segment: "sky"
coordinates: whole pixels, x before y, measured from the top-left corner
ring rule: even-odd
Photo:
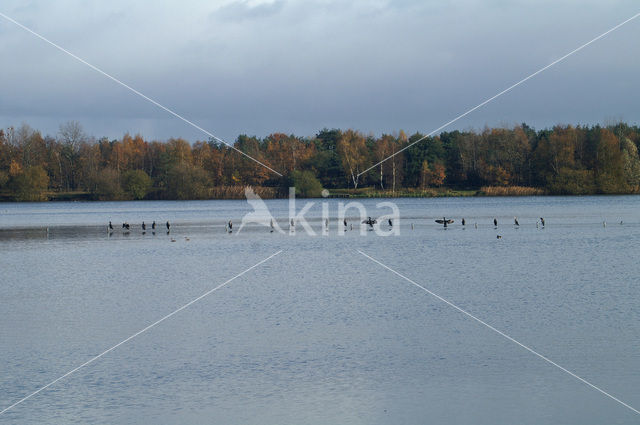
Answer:
[[[264,137],[276,131],[310,137],[323,128],[351,128],[376,135],[404,130],[408,134],[429,132],[640,11],[637,0],[353,0],[349,1],[315,0],[159,1],[1,0],[0,11],[226,141],[233,142],[240,133]],[[0,129],[25,123],[45,134],[56,135],[61,123],[79,121],[89,136],[119,138],[126,132],[161,141],[180,136],[190,141],[207,140],[208,136],[0,17]],[[640,18],[636,19],[447,128],[464,130],[526,123],[538,129],[560,124],[607,124],[621,120],[637,125],[640,120]]]

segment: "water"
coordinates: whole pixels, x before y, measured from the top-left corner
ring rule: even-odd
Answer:
[[[6,407],[274,253],[284,252],[0,416],[0,423],[116,423],[139,424],[206,423],[279,424],[407,424],[426,423],[455,424],[638,423],[640,416],[357,253],[361,250],[634,407],[640,407],[640,269],[637,258],[640,241],[640,197],[540,198],[396,199],[401,213],[400,236],[360,235],[353,215],[354,230],[338,237],[337,200],[330,201],[330,235],[312,237],[298,229],[294,236],[272,233],[257,224],[229,236],[223,226],[231,218],[237,227],[250,206],[240,201],[11,204],[0,204],[0,410]],[[162,229],[142,235],[140,221],[173,222],[170,236]],[[267,201],[282,227],[286,225],[287,201]],[[376,207],[381,200],[365,200],[368,215],[388,214],[390,210]],[[319,233],[322,200],[315,200],[311,223]],[[443,215],[457,220],[446,230],[432,221]],[[133,224],[128,236],[119,227],[123,220]],[[111,219],[117,226],[110,237],[104,225]],[[535,227],[540,215],[547,221],[544,229]],[[520,228],[513,226],[513,216],[519,216]],[[466,230],[458,223],[465,216]]]

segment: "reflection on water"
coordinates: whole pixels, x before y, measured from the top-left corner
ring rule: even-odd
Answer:
[[[1,416],[0,423],[234,423],[253,424],[314,423],[437,423],[444,424],[637,423],[637,415],[631,412],[357,254],[356,248],[378,259],[637,408],[640,404],[640,320],[637,249],[640,244],[640,197],[589,197],[581,198],[547,198],[399,199],[401,236],[382,238],[371,232],[359,238],[358,226],[338,237],[337,201],[330,201],[330,236],[313,238],[298,229],[295,236],[270,233],[268,227],[256,225],[235,231],[244,213],[251,211],[245,203],[234,201],[55,204],[2,204],[0,208],[0,342],[0,409],[12,403],[279,250],[285,252]],[[288,207],[286,201],[268,201],[271,211],[285,230]],[[311,223],[318,234],[322,226],[320,200],[315,200]],[[142,221],[164,223],[156,233],[141,230]],[[457,220],[446,230],[433,221],[442,215]],[[380,200],[364,200],[368,212],[377,217],[376,204]],[[235,233],[227,234],[223,225],[233,219]],[[132,224],[128,234],[119,227],[124,220]],[[163,226],[167,219],[173,223],[169,236]],[[106,225],[111,219],[115,228],[111,236]],[[547,227],[535,226],[542,215]],[[521,226],[512,225],[516,215]]]

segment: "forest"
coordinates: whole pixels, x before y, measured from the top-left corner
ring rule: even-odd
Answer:
[[[640,128],[623,123],[604,126],[581,126],[561,125],[537,131],[525,124],[507,128],[443,132],[406,148],[425,136],[419,133],[408,136],[403,131],[377,136],[354,130],[324,129],[311,138],[277,133],[263,137],[239,135],[232,146],[283,174],[279,176],[224,144],[211,140],[190,142],[178,137],[166,141],[146,140],[141,136],[126,134],[120,139],[112,140],[87,136],[80,123],[72,121],[61,125],[57,134],[44,136],[27,124],[0,130],[0,201],[84,200],[197,199],[242,198],[244,186],[251,186],[262,197],[285,197],[289,186],[295,186],[299,197],[318,197],[323,187],[335,193],[352,194],[375,193],[381,196],[436,196],[452,189],[472,191],[477,194],[547,194],[551,195],[626,194],[640,192]],[[393,154],[392,158],[366,171],[374,165]]]

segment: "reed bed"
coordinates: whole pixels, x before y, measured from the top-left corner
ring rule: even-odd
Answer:
[[[478,195],[488,196],[539,196],[547,194],[545,190],[539,188],[519,186],[488,186],[480,188]]]
[[[260,198],[265,199],[282,198],[287,196],[288,192],[280,188],[276,187],[252,186],[234,185],[232,186],[217,186],[209,188],[209,195],[210,199],[246,199],[245,192],[245,188],[251,188],[255,194],[257,194]]]

